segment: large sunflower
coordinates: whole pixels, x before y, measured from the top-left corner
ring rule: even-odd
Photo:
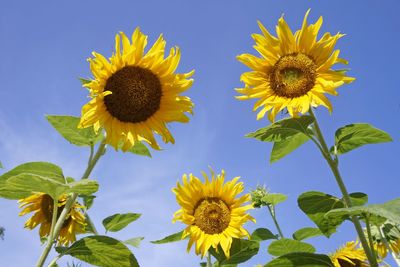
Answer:
[[[121,146],[123,151],[129,150],[137,141],[144,141],[148,143],[155,149],[160,149],[154,137],[153,132],[162,136],[164,142],[170,142],[174,143],[174,139],[167,127],[166,123],[175,121],[188,123],[189,119],[185,114],[187,112],[192,113],[193,104],[189,97],[179,95],[192,85],[193,80],[189,79],[195,71],[181,74],[175,73],[180,60],[180,51],[178,47],[171,49],[169,55],[164,59],[166,43],[161,35],[145,55],[144,50],[147,44],[147,37],[137,28],[132,35],[131,41],[123,32],[115,36],[115,53],[107,60],[103,55],[93,52],[94,58],[89,59],[91,69],[94,79],[84,85],[88,88],[93,99],[82,108],[82,115],[79,127],[83,128],[93,126],[96,133],[102,126],[106,132],[106,142],[110,144],[117,149]]]
[[[256,220],[246,212],[253,207],[251,204],[245,205],[250,199],[250,195],[246,194],[240,197],[236,197],[244,190],[243,182],[238,182],[239,177],[235,177],[233,180],[229,181],[224,184],[225,172],[222,170],[221,174],[215,175],[211,170],[211,181],[205,173],[203,173],[205,181],[203,184],[199,178],[190,174],[188,179],[187,174],[183,175],[183,184],[177,183],[177,187],[173,189],[178,203],[182,207],[174,215],[173,221],[181,221],[188,225],[183,234],[182,239],[189,236],[188,251],[195,243],[195,253],[204,256],[211,246],[217,248],[219,244],[228,258],[233,238],[249,237],[249,233],[243,228],[243,224],[250,220],[254,222]]]
[[[344,246],[339,249],[334,253],[330,255],[331,260],[335,267],[368,267],[370,266],[366,263],[367,258],[363,249],[361,248],[357,248],[357,246],[356,242],[347,242]]]
[[[40,228],[39,233],[41,237],[45,237],[49,235],[50,231],[53,212],[53,199],[48,194],[38,193],[23,199],[19,200],[20,204],[20,208],[24,209],[18,214],[21,216],[34,211],[34,215],[25,223],[25,228],[33,229],[40,224]],[[84,207],[75,202],[68,214],[60,232],[58,241],[59,245],[68,245],[76,240],[76,234],[85,233],[85,219],[83,215],[79,210]],[[65,195],[58,200],[58,207],[57,216],[62,212],[67,200],[67,196]]]
[[[277,113],[286,108],[292,117],[308,112],[310,106],[315,107],[321,105],[326,107],[331,111],[333,106],[324,94],[337,95],[336,88],[345,83],[349,83],[355,79],[345,75],[345,71],[336,71],[331,69],[334,64],[339,63],[347,64],[346,60],[339,58],[339,50],[333,50],[337,40],[345,35],[339,33],[333,36],[329,33],[325,33],[318,41],[317,36],[322,23],[322,17],[319,18],[315,24],[308,25],[307,18],[310,10],[308,10],[303,21],[302,28],[293,34],[283,17],[279,19],[276,29],[277,37],[270,34],[262,24],[257,22],[263,34],[252,34],[256,44],[254,47],[262,57],[257,57],[251,54],[243,54],[237,57],[239,61],[253,70],[243,73],[240,80],[245,83],[245,87],[235,89],[243,95],[236,97],[241,100],[256,98],[260,99],[255,103],[253,111],[260,109],[256,117],[261,120],[268,111],[268,118],[273,121]]]

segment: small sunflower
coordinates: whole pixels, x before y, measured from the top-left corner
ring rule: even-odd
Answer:
[[[49,236],[53,212],[53,198],[47,194],[42,193],[38,193],[23,199],[19,200],[20,206],[23,210],[18,214],[21,216],[34,211],[34,215],[25,223],[25,228],[33,229],[40,224],[40,228],[39,233],[41,237]],[[76,234],[85,233],[85,219],[83,215],[79,210],[82,206],[77,203],[75,203],[68,214],[60,232],[58,243],[61,245],[68,245],[76,240]],[[67,200],[67,196],[65,195],[58,200],[58,211],[57,217],[62,212]]]
[[[302,28],[293,34],[283,17],[279,19],[276,29],[277,37],[270,34],[262,24],[257,22],[263,34],[252,34],[256,44],[254,47],[262,57],[257,57],[251,54],[242,54],[236,58],[252,70],[241,75],[241,80],[246,86],[235,90],[243,95],[235,97],[241,100],[245,100],[254,98],[259,99],[255,104],[253,111],[260,109],[256,117],[261,120],[268,111],[268,118],[273,121],[278,113],[286,108],[292,117],[308,112],[310,106],[315,107],[322,105],[332,111],[332,105],[324,94],[337,95],[336,88],[346,83],[351,83],[354,79],[345,75],[345,71],[336,71],[331,69],[334,64],[339,63],[347,64],[346,60],[339,58],[339,50],[333,50],[337,40],[345,35],[339,33],[333,36],[329,33],[325,33],[319,40],[316,39],[323,20],[321,16],[315,24],[308,25],[307,18],[310,10],[308,10],[303,21]]]
[[[166,42],[161,35],[145,55],[144,50],[147,44],[147,37],[137,27],[130,40],[123,32],[115,36],[115,52],[108,60],[101,54],[93,52],[94,58],[89,59],[91,69],[94,79],[84,85],[88,88],[93,99],[82,108],[82,115],[79,127],[83,128],[93,126],[97,133],[102,126],[106,132],[106,142],[117,149],[122,145],[122,150],[126,151],[139,141],[145,141],[155,149],[160,149],[154,137],[153,132],[162,136],[164,142],[170,142],[174,143],[174,139],[167,127],[167,123],[175,121],[186,123],[189,119],[185,113],[192,113],[193,104],[189,97],[179,95],[190,87],[194,81],[190,78],[195,71],[181,74],[175,73],[180,60],[180,51],[178,47],[171,48],[169,55],[164,59]]]
[[[366,263],[367,258],[363,249],[361,248],[357,248],[357,246],[356,242],[347,242],[344,246],[339,249],[334,253],[330,255],[331,260],[335,267],[368,267],[370,266]]]
[[[400,231],[397,225],[396,225],[388,221],[383,225],[382,230],[381,230],[385,237],[387,244],[392,252],[398,255],[400,252]],[[378,227],[373,225],[371,228],[372,239],[375,250],[381,259],[383,259],[387,256],[388,252],[388,248],[385,244]]]
[[[182,239],[189,237],[188,252],[195,242],[195,253],[204,256],[211,246],[216,249],[219,244],[228,258],[230,254],[230,249],[233,238],[249,237],[248,231],[243,228],[243,224],[250,220],[255,222],[254,218],[247,214],[247,210],[252,209],[252,205],[247,203],[251,199],[249,194],[237,197],[244,189],[243,183],[238,181],[240,177],[236,177],[224,184],[225,172],[222,170],[221,174],[216,175],[211,170],[211,181],[203,171],[205,181],[203,184],[200,179],[191,174],[188,179],[187,174],[183,175],[183,184],[177,183],[177,187],[173,189],[178,203],[182,207],[174,215],[173,222],[180,221],[188,225],[183,234]]]

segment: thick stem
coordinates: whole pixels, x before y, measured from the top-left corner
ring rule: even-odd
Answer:
[[[352,207],[352,203],[348,192],[339,171],[338,167],[337,160],[332,159],[329,149],[326,143],[316,117],[313,111],[311,106],[309,110],[310,115],[314,118],[314,129],[322,149],[321,152],[323,156],[326,160],[330,168],[333,173],[337,183],[342,193],[344,201],[347,207]],[[365,252],[371,267],[378,267],[377,259],[373,255],[367,241],[362,228],[361,224],[357,216],[351,216],[351,220],[352,220],[359,237],[361,243]]]
[[[274,206],[272,206],[272,209],[270,205],[267,205],[269,211],[275,225],[278,231],[280,238],[284,238],[283,232],[282,231],[280,227],[276,218],[276,216]]]
[[[94,231],[92,232],[96,235],[98,235],[98,232],[93,222],[88,214],[86,212],[85,217],[86,221],[90,226],[90,228]]]
[[[365,214],[364,219],[365,217],[366,226],[368,237],[369,244],[372,254],[375,259],[377,259],[377,255],[376,255],[373,243],[373,240],[371,230],[370,222],[369,218],[370,216],[369,214]]]
[[[78,196],[77,192],[70,195],[55,225],[52,238],[48,240],[48,241],[35,267],[42,267],[50,251],[53,244],[54,239],[57,239],[62,227],[65,220],[71,208],[75,202]],[[81,179],[87,179],[101,156],[104,155],[106,146],[104,139],[103,142],[99,145],[98,149],[91,162],[89,162],[87,168],[84,173]]]
[[[211,254],[208,250],[207,255],[207,267],[212,267]]]
[[[386,248],[391,254],[397,265],[398,266],[400,266],[400,259],[393,251],[390,246],[382,229],[380,226],[377,226],[378,230],[379,228],[379,233],[382,241],[384,244]]]

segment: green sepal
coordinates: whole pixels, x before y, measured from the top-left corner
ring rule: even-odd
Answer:
[[[150,151],[146,145],[145,146],[142,142],[136,141],[138,142],[135,142],[134,146],[133,146],[125,152],[127,152],[132,153],[138,155],[144,156],[151,157],[151,155]],[[122,148],[122,145],[121,146]]]
[[[116,232],[121,230],[133,222],[140,218],[141,214],[135,213],[128,213],[122,214],[119,213],[112,215],[104,219],[102,223],[106,230],[107,231]]]
[[[80,81],[82,85],[85,85],[91,82],[91,80],[83,78],[79,78]]]

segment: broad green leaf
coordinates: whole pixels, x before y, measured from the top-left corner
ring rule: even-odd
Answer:
[[[89,195],[94,193],[98,191],[99,186],[97,181],[88,179],[83,179],[85,180],[81,180],[74,182],[70,183],[66,185],[67,187],[66,193],[75,193],[85,195]]]
[[[91,82],[91,80],[83,78],[79,78],[80,81],[82,85],[83,85],[87,84]]]
[[[95,235],[82,238],[71,245],[68,249],[63,251],[61,255],[69,255],[83,261],[95,266],[108,267],[140,267],[135,257],[129,249],[121,242],[113,238],[106,236]]]
[[[107,231],[116,232],[124,228],[132,222],[137,220],[141,215],[142,214],[133,213],[129,213],[121,214],[117,213],[104,219],[102,223]]]
[[[145,238],[143,237],[136,237],[134,238],[129,239],[125,241],[124,242],[124,243],[130,245],[134,247],[139,248],[141,241]]]
[[[293,232],[293,238],[300,241],[313,237],[323,235],[319,228],[307,227],[297,230],[294,234]]]
[[[224,253],[220,245],[218,247],[218,252],[212,248],[210,250],[211,254],[216,258],[221,265],[234,264],[238,264],[244,262],[248,260],[258,253],[260,245],[259,242],[255,241],[234,238],[231,246],[230,253],[230,258],[228,259],[226,258]]]
[[[350,194],[349,195],[353,206],[361,206],[365,205],[368,201],[368,195],[364,194],[366,193],[359,192],[355,192]]]
[[[213,267],[236,267],[239,265],[235,264],[222,264],[217,261],[215,261],[213,265]],[[205,267],[207,266],[205,265],[204,265]],[[205,264],[207,264],[206,262]]]
[[[267,263],[264,267],[334,267],[328,255],[308,253],[291,253],[279,257]]]
[[[135,154],[144,156],[151,157],[151,154],[149,149],[141,142],[136,142],[135,145],[128,150],[126,151]]]
[[[396,224],[400,224],[400,198],[398,198],[387,202],[383,204],[373,204],[365,206],[357,206],[349,208],[342,208],[330,211],[325,216],[327,219],[332,220],[345,216],[359,215],[368,214],[386,219]]]
[[[309,131],[307,129],[315,120],[310,116],[302,116],[297,118],[290,118],[281,120],[269,125],[269,126],[260,129],[255,132],[247,134],[246,137],[250,137],[255,138],[261,141],[268,142],[280,142],[297,134],[301,133],[305,134],[309,134]]]
[[[272,242],[271,243],[268,248],[269,255],[270,254],[274,256],[281,256],[285,254],[297,252],[302,252],[313,253],[315,252],[315,248],[311,245],[300,241],[286,238],[281,238],[283,239],[276,240]]]
[[[347,125],[338,129],[335,134],[335,140],[336,152],[338,155],[343,154],[362,146],[368,144],[373,144],[393,141],[389,134],[368,124],[361,123],[359,124],[353,124]]]
[[[279,160],[292,152],[303,144],[307,142],[310,138],[306,135],[302,133],[298,133],[293,135],[289,138],[287,138],[283,140],[274,142],[270,157],[270,163],[273,163]]]
[[[272,239],[277,239],[277,235],[274,235],[269,229],[263,228],[257,228],[251,235],[251,240],[256,241],[262,241]]]
[[[331,210],[341,208],[345,207],[344,206],[343,202],[339,199],[331,195],[320,192],[314,191],[310,191],[304,193],[299,196],[298,200],[298,204],[300,208],[318,227],[324,235],[328,237],[335,232],[337,227],[344,221],[346,217],[337,217],[334,219],[327,219],[324,215]]]
[[[83,195],[85,196],[81,196],[83,200],[83,204],[86,208],[86,210],[90,209],[92,207],[94,200],[97,197],[93,195]]]
[[[278,204],[287,200],[287,195],[280,193],[269,193],[263,197],[261,199],[263,203],[269,204],[274,206]]]
[[[151,243],[156,244],[162,244],[174,242],[183,240],[182,239],[183,231],[182,231],[169,235],[162,239],[154,241],[150,241]]]
[[[78,128],[78,125],[80,121],[79,117],[59,115],[47,115],[46,118],[50,123],[66,140],[75,145],[80,146],[90,146],[98,142],[101,138],[100,134],[96,134],[93,129],[93,127],[90,127],[82,129]]]
[[[28,196],[25,190],[21,191],[16,188],[9,188],[11,187],[6,188],[6,181],[12,177],[19,176],[17,175],[24,174],[38,176],[42,177],[46,180],[51,180],[61,184],[65,184],[65,179],[62,171],[60,167],[51,163],[47,162],[28,162],[30,163],[25,163],[16,167],[0,176],[0,196],[5,198],[12,199],[20,199]]]

